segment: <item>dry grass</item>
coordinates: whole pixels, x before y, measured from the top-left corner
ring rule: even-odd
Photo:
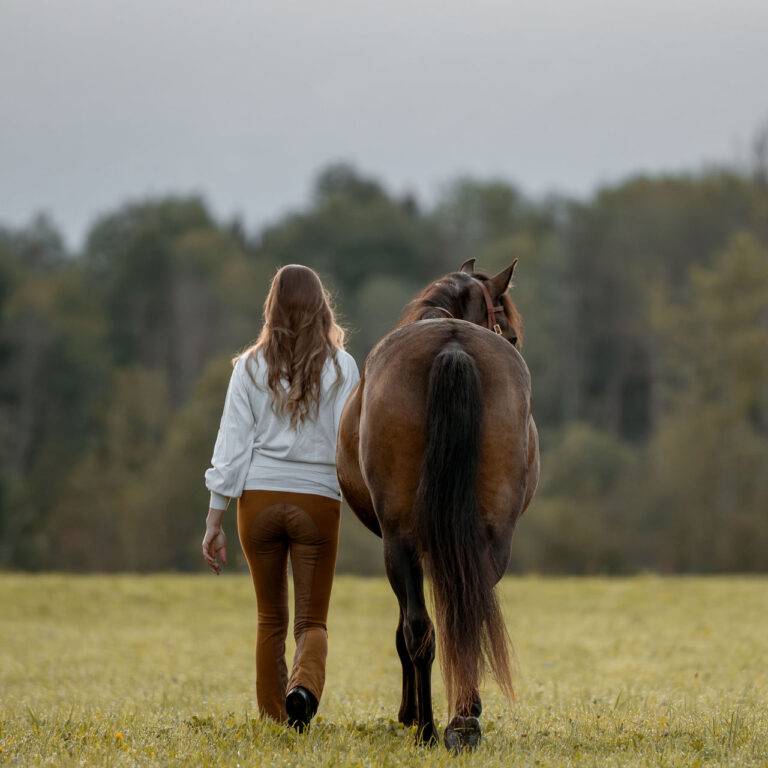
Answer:
[[[0,576],[0,765],[401,766],[409,765],[548,766],[637,765],[641,766],[768,765],[768,580],[755,578],[506,579],[500,589],[519,660],[518,701],[510,708],[490,684],[484,695],[484,739],[478,752],[451,759],[443,749],[415,748],[411,734],[394,722],[399,698],[399,666],[394,647],[396,604],[385,580],[338,578],[331,611],[328,684],[320,715],[308,736],[256,720],[252,652],[256,626],[255,603],[246,575],[221,576]],[[444,698],[435,665],[436,717],[445,724]]]

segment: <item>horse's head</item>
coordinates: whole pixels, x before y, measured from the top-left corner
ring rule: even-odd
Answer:
[[[515,346],[522,346],[522,319],[508,293],[517,258],[507,267],[494,276],[473,270],[475,259],[471,258],[464,262],[457,272],[451,273],[430,284],[407,306],[400,325],[404,325],[417,320],[447,318],[461,319],[494,330]]]
[[[493,330],[516,346],[522,346],[522,319],[508,293],[517,260],[516,258],[509,266],[493,276],[474,270],[475,258],[464,261],[455,277],[461,280],[461,286],[465,295],[463,303],[465,308],[461,318]]]

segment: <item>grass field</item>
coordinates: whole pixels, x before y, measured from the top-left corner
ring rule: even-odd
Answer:
[[[501,586],[504,608],[519,660],[518,701],[509,707],[490,683],[484,694],[484,738],[477,752],[452,759],[442,747],[431,750],[413,746],[413,734],[396,724],[400,674],[394,647],[396,604],[385,580],[338,577],[332,602],[327,688],[319,717],[307,736],[256,719],[252,657],[256,623],[255,602],[246,575],[85,577],[0,575],[0,765],[207,766],[359,766],[468,765],[487,766],[636,765],[645,766],[768,765],[768,579],[724,578],[543,579],[510,577]],[[446,722],[442,685],[435,666],[436,716],[441,726]]]

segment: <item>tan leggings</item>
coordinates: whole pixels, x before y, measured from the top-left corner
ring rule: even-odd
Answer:
[[[285,698],[287,691],[298,685],[305,687],[320,701],[324,685],[327,650],[327,615],[336,559],[340,516],[340,502],[320,495],[256,490],[244,491],[238,503],[238,534],[249,565],[258,603],[258,624],[256,650],[256,686],[259,712],[281,722],[287,720]],[[289,553],[292,565],[295,597],[294,633],[296,648],[291,676],[288,680],[285,656],[285,644],[288,626],[287,562]]]

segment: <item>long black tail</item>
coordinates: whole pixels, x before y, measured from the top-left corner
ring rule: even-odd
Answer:
[[[486,666],[490,667],[503,692],[511,699],[514,695],[510,668],[509,639],[493,588],[496,580],[491,567],[477,499],[477,479],[480,449],[482,409],[480,380],[474,359],[454,342],[436,356],[430,372],[426,420],[426,446],[415,510],[422,559],[432,582],[441,664],[450,708],[457,712],[467,712]]]

